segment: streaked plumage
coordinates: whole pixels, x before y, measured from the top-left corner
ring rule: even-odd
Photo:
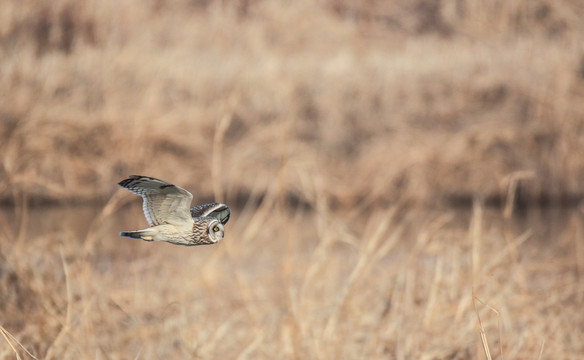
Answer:
[[[179,245],[191,246],[198,245],[213,244],[224,238],[224,226],[230,218],[230,210],[225,204],[217,203],[202,204],[189,209],[193,198],[192,194],[186,190],[177,186],[155,178],[137,175],[133,175],[117,184],[118,185],[143,198],[143,211],[150,227],[142,230],[120,232],[120,236],[149,241],[164,241]]]

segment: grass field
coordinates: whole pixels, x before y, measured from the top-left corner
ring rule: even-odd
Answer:
[[[75,359],[579,359],[584,351],[584,242],[584,105],[584,6],[578,1],[519,0],[514,2],[466,0],[366,1],[161,1],[5,1],[0,7],[0,358]],[[114,184],[133,173],[166,179],[192,191],[196,201],[223,200],[233,208],[225,240],[214,246],[188,248],[122,239],[116,233],[145,226],[139,200]]]

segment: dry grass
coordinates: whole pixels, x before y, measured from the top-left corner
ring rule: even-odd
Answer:
[[[0,358],[77,359],[81,358],[332,359],[578,358],[584,351],[582,208],[563,213],[546,227],[551,212],[522,224],[513,214],[513,204],[578,204],[584,188],[584,34],[584,10],[578,1],[323,1],[319,2],[243,1],[54,1],[41,6],[35,1],[6,0],[0,4],[0,199],[6,206],[0,218]],[[225,241],[218,246],[189,249],[117,238],[117,231],[142,226],[138,203],[113,185],[131,172],[160,177],[191,189],[199,200],[220,199],[235,207]],[[88,208],[29,207],[37,203],[94,203]],[[473,210],[436,208],[454,201],[469,205],[477,198]],[[502,211],[483,208],[484,202],[501,204]]]
[[[583,136],[584,56],[582,18],[578,2],[523,1],[518,4],[447,1],[437,9],[425,9],[423,0],[415,7],[404,1],[388,6],[372,2],[369,9],[383,16],[370,18],[347,2],[287,5],[279,2],[251,2],[242,11],[237,4],[190,4],[186,1],[126,2],[122,10],[117,2],[99,1],[82,4],[63,0],[40,9],[35,2],[7,1],[2,4],[0,36],[2,40],[1,160],[1,198],[6,201],[20,190],[37,199],[107,199],[112,193],[111,183],[130,173],[141,171],[157,176],[176,173],[176,166],[190,160],[190,165],[173,178],[209,194],[215,181],[208,174],[219,174],[227,196],[247,193],[258,187],[264,191],[285,163],[280,179],[289,194],[310,200],[314,192],[302,193],[302,178],[317,177],[328,199],[349,206],[395,201],[434,202],[443,198],[503,197],[508,176],[516,171],[531,171],[535,176],[518,184],[525,199],[560,201],[584,194],[583,167]],[[221,120],[225,122],[222,163],[211,163],[214,135]],[[424,30],[414,25],[433,15],[445,30]],[[355,181],[355,174],[370,181]]]
[[[498,214],[476,207],[471,220],[460,213],[411,211],[391,207],[367,218],[359,214],[338,213],[323,205],[308,215],[305,210],[292,211],[280,205],[277,197],[265,197],[260,206],[237,212],[225,241],[216,246],[189,249],[168,245],[129,241],[116,237],[116,231],[141,225],[138,202],[101,216],[91,208],[31,210],[29,219],[48,217],[37,229],[29,223],[25,234],[2,232],[2,326],[8,334],[1,348],[3,358],[26,357],[25,349],[37,358],[73,359],[84,358],[310,358],[483,359],[482,335],[493,358],[536,359],[543,350],[543,358],[578,359],[582,351],[582,265],[584,261],[581,243],[582,214],[574,213],[552,242],[535,229],[518,232]],[[63,219],[90,222],[76,228]]]

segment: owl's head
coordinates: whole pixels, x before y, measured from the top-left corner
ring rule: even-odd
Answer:
[[[222,239],[223,239],[224,235],[224,227],[222,223],[218,220],[214,218],[209,222],[207,229],[207,232],[208,236],[212,243],[216,243]]]

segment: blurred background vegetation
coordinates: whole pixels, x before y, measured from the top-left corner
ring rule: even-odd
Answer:
[[[325,197],[343,207],[405,200],[426,203],[447,199],[467,201],[475,197],[498,199],[505,195],[511,177],[520,171],[518,195],[529,201],[564,202],[584,194],[584,107],[584,6],[578,1],[373,1],[302,1],[291,4],[275,1],[146,1],[41,2],[2,1],[0,36],[1,48],[1,200],[10,202],[15,193],[24,193],[36,201],[81,201],[106,199],[113,191],[112,184],[128,174],[139,171],[189,185],[206,195],[217,182],[230,198],[269,186],[277,176],[291,196],[309,201],[314,195],[302,178],[317,178]],[[222,145],[220,162],[216,158],[218,139]]]
[[[279,1],[255,0],[1,1],[0,6],[0,230],[0,326],[6,343],[0,342],[0,357],[48,358],[273,358],[306,359],[344,358],[449,359],[488,358],[486,338],[495,354],[511,358],[579,358],[583,351],[584,248],[582,244],[584,180],[584,2],[572,0],[363,0]],[[234,208],[225,241],[215,247],[186,249],[117,239],[117,231],[143,226],[137,199],[127,196],[114,185],[131,173],[165,179],[193,192],[196,201],[221,200]],[[516,208],[540,213],[526,225],[511,218]],[[491,319],[478,326],[478,314]],[[550,215],[543,208],[563,209]]]

